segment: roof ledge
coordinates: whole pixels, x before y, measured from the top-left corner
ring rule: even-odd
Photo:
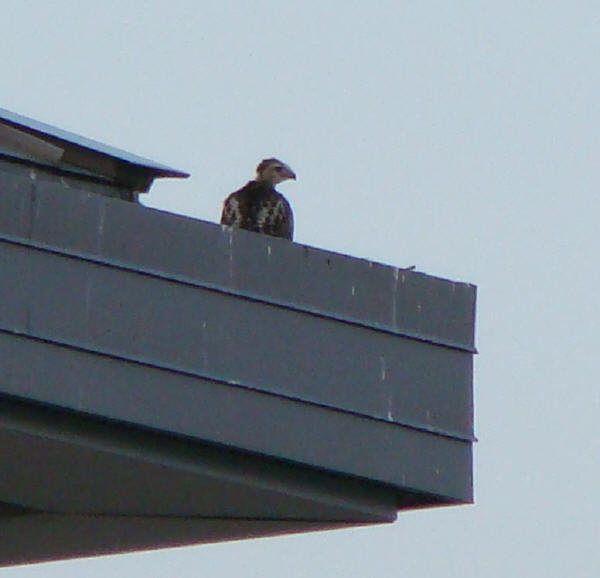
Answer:
[[[164,177],[185,178],[190,174],[179,170],[52,126],[4,109],[0,109],[0,154],[54,168],[96,177],[135,192],[147,192],[155,179]]]

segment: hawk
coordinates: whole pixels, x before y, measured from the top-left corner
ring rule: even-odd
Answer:
[[[261,160],[256,169],[256,180],[249,181],[245,186],[229,195],[224,202],[221,219],[221,224],[282,238],[292,241],[294,227],[292,210],[287,200],[275,189],[275,185],[288,179],[296,179],[296,175],[289,166],[275,158]]]

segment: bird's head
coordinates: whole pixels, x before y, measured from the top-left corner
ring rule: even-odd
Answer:
[[[267,182],[273,186],[288,179],[296,179],[296,175],[289,166],[275,158],[269,158],[261,161],[256,169],[256,180],[262,182]]]

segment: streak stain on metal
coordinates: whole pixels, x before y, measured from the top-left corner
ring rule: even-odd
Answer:
[[[386,360],[384,355],[380,355],[380,371],[381,381],[385,381],[386,379],[386,375],[387,369],[386,364]]]

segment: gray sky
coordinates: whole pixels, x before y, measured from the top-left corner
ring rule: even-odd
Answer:
[[[275,155],[292,165],[300,180],[280,186],[294,206],[298,242],[400,266],[413,265],[428,273],[479,285],[476,374],[476,505],[402,513],[394,525],[22,567],[3,571],[10,578],[125,575],[149,578],[169,575],[261,578],[319,576],[503,577],[588,578],[600,575],[600,390],[598,382],[599,276],[598,249],[600,4],[596,1],[351,1],[104,1],[100,2],[4,0],[0,68],[2,87],[0,106],[191,172],[189,180],[157,182],[145,204],[207,220],[217,220],[223,196],[251,178],[258,159]]]

